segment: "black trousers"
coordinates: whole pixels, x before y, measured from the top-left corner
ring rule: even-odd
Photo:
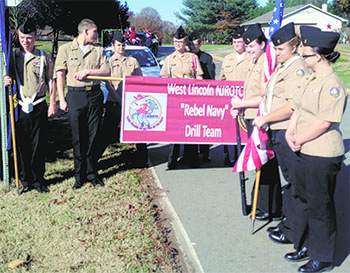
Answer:
[[[334,202],[334,194],[336,183],[336,179],[337,175],[340,170],[343,156],[335,157],[321,157],[305,155],[301,153],[296,163],[297,171],[295,174],[295,190],[296,198],[300,200],[296,209],[296,234],[294,244],[295,249],[299,250],[305,245],[308,249],[308,254],[311,259],[326,262],[333,262],[335,252],[336,232],[336,214]]]
[[[21,182],[24,187],[28,187],[37,188],[44,184],[45,162],[45,154],[47,143],[47,118],[48,108],[46,102],[44,101],[36,105],[35,105],[32,112],[28,114],[23,112],[21,106],[20,107],[18,113],[18,120],[16,128],[16,132],[19,155],[19,164],[20,168],[19,175]]]
[[[75,179],[77,183],[84,183],[88,180],[90,181],[97,178],[97,139],[96,137],[101,125],[103,107],[102,109],[103,95],[99,88],[87,91],[75,91],[69,88],[66,98],[69,109],[68,114],[71,126],[73,147],[75,172]]]
[[[198,145],[194,144],[185,144],[184,147],[184,159],[188,161],[191,165],[195,166],[198,162],[199,159],[198,154]],[[169,147],[168,166],[169,167],[175,167],[177,164],[177,160],[179,156],[180,150],[180,144],[170,144]]]
[[[121,109],[119,103],[107,101],[104,107],[104,112],[101,129],[98,134],[98,138],[97,143],[98,143],[97,154],[97,159],[99,159],[105,150],[108,146],[108,145],[119,141],[119,125],[121,118]]]
[[[278,224],[279,229],[281,230],[288,240],[294,242],[295,230],[295,216],[296,218],[295,210],[296,202],[298,202],[294,195],[294,191],[295,183],[293,180],[293,174],[295,171],[295,163],[298,158],[297,154],[292,151],[289,146],[285,138],[285,134],[286,130],[269,130],[268,133],[279,165],[281,169],[283,175],[288,184],[282,187],[282,214],[286,218]]]
[[[257,205],[257,209],[263,212],[269,213],[272,216],[278,216],[281,214],[282,202],[281,189],[281,185],[279,173],[278,164],[276,156],[261,167],[259,190]],[[246,119],[247,124],[248,136],[250,136],[253,130],[252,119]],[[253,200],[254,195],[255,183],[251,193],[251,199]]]

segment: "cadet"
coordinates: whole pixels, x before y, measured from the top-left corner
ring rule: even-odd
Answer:
[[[37,38],[35,23],[32,19],[29,19],[19,27],[18,32],[19,40],[21,47],[13,52],[14,69],[12,77],[5,77],[5,85],[9,85],[13,82],[11,78],[16,78],[19,88],[19,107],[17,128],[17,140],[19,153],[20,173],[20,179],[23,187],[19,194],[27,192],[34,188],[41,193],[50,192],[45,183],[44,175],[45,171],[45,149],[47,142],[47,117],[56,114],[56,93],[53,87],[52,73],[53,65],[51,59],[44,51],[37,49],[34,45]],[[50,103],[48,108],[46,102],[46,95],[47,87],[49,87]]]
[[[194,30],[189,36],[189,41],[188,45],[190,49],[191,52],[196,54],[198,56],[202,70],[203,70],[203,79],[215,79],[215,64],[211,55],[207,53],[200,50],[202,43],[198,30]],[[209,153],[210,145],[200,145],[200,152],[203,156],[204,163],[205,162],[210,162],[211,160]]]
[[[275,32],[271,37],[271,39],[275,47],[276,56],[279,63],[277,68],[268,81],[266,91],[267,97],[265,105],[265,109],[266,115],[255,118],[253,124],[260,129],[264,128],[266,124],[270,126],[268,132],[279,166],[280,166],[284,177],[288,184],[283,187],[283,197],[282,212],[286,219],[281,222],[277,227],[271,227],[267,230],[270,232],[269,237],[273,240],[279,243],[291,243],[294,239],[295,232],[294,221],[295,214],[293,210],[295,206],[295,198],[292,196],[294,191],[294,184],[292,178],[294,162],[297,160],[297,156],[289,147],[286,141],[285,136],[286,129],[290,118],[292,114],[291,105],[294,97],[298,97],[302,94],[296,92],[301,85],[303,77],[307,74],[308,69],[305,69],[304,62],[297,53],[298,47],[300,43],[300,39],[295,33],[294,23],[289,23]]]
[[[243,38],[244,31],[244,27],[239,27],[233,32],[232,44],[234,52],[226,56],[225,57],[223,62],[221,71],[220,76],[220,80],[244,81],[247,76],[249,65],[250,63],[248,54],[246,52],[246,47]],[[231,160],[229,154],[229,149],[228,145],[224,145],[225,165],[234,165],[234,160]],[[238,156],[237,151],[237,147],[235,144],[234,148],[235,160],[237,160]]]
[[[262,32],[260,24],[256,24],[249,27],[243,36],[249,56],[251,60],[248,71],[248,74],[245,80],[244,93],[243,101],[237,98],[233,98],[231,102],[233,108],[232,112],[234,119],[240,110],[244,109],[244,117],[247,123],[248,135],[250,135],[253,129],[252,123],[257,114],[259,105],[263,98],[265,90],[264,75],[264,66],[266,39],[264,33]],[[274,158],[263,165],[261,169],[260,183],[257,208],[256,219],[259,220],[280,219],[281,213],[281,187],[277,160]],[[253,188],[252,195],[253,196],[254,190]]]
[[[296,163],[295,182],[295,195],[299,201],[295,210],[296,218],[296,234],[294,245],[296,251],[285,255],[288,260],[298,261],[310,258],[309,262],[299,267],[298,272],[321,272],[332,269],[334,265],[335,245],[337,234],[336,215],[334,201],[334,194],[337,175],[341,167],[344,151],[342,136],[339,127],[345,107],[346,99],[345,87],[333,71],[330,64],[335,62],[340,56],[334,49],[340,37],[339,33],[331,32],[324,32],[314,27],[300,26],[303,47],[302,57],[307,67],[311,68],[314,73],[306,77],[305,82],[301,87],[302,95],[294,100],[292,107],[294,111],[286,133],[286,138],[291,150],[300,154]]]
[[[174,35],[173,42],[174,42],[175,52],[170,55],[166,57],[165,61],[160,73],[162,77],[180,78],[195,79],[202,79],[203,72],[197,55],[189,52],[185,52],[187,41],[187,35],[181,25],[176,31]],[[184,159],[191,163],[191,167],[197,167],[199,162],[198,155],[198,150],[197,145],[184,145]],[[170,152],[168,162],[168,168],[173,169],[177,167],[178,157],[179,157],[180,145],[178,144],[171,144],[170,147]]]
[[[109,60],[109,65],[112,77],[117,77],[121,78],[125,76],[142,76],[141,68],[138,62],[135,58],[125,56],[125,39],[121,32],[118,31],[113,35],[112,46],[115,52]],[[109,91],[109,93],[106,105],[107,109],[105,118],[109,119],[105,121],[104,126],[107,131],[106,133],[101,134],[101,141],[105,143],[101,152],[110,144],[104,140],[110,136],[119,134],[117,128],[121,119],[121,102],[123,86],[123,83],[119,81],[106,82],[106,86]],[[148,163],[148,158],[147,145],[145,144],[139,143],[136,144],[137,150],[136,157],[131,162],[134,167],[146,167]],[[108,116],[110,112],[112,115]]]
[[[86,76],[109,76],[110,73],[106,56],[103,55],[103,47],[93,43],[97,36],[97,27],[93,21],[89,19],[83,19],[78,26],[78,37],[71,42],[61,46],[59,49],[56,61],[55,68],[57,75],[57,87],[59,95],[60,104],[60,108],[68,113],[71,125],[73,146],[75,173],[75,183],[72,188],[75,190],[81,188],[85,182],[90,181],[94,186],[99,185],[103,186],[104,184],[97,176],[97,164],[96,137],[101,125],[103,95],[100,88],[100,80],[87,80]],[[67,78],[68,92],[66,98],[64,97],[65,77]]]

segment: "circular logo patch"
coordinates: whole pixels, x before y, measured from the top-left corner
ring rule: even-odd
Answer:
[[[305,73],[303,69],[299,69],[295,71],[297,72],[296,73],[297,77],[301,78],[304,77]]]
[[[340,91],[338,88],[332,88],[330,91],[330,95],[334,98],[335,98],[339,97]]]

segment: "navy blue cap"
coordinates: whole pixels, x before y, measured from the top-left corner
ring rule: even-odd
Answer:
[[[246,45],[247,43],[247,45],[254,41],[256,39],[260,37],[262,37],[265,39],[266,39],[264,34],[261,29],[261,25],[258,23],[255,24],[248,27],[248,28],[243,35],[243,38]]]
[[[182,39],[186,37],[187,35],[184,30],[182,26],[180,26],[176,31],[174,35],[175,38],[178,39]]]
[[[35,22],[32,18],[28,18],[23,24],[19,26],[19,30],[24,34],[29,34],[35,31],[36,31],[36,26]]]
[[[318,28],[306,26],[301,26],[300,29],[302,42],[304,46],[317,47],[327,48],[328,49],[333,50],[337,44],[338,41],[340,37],[340,34],[335,32],[322,31]]]
[[[115,40],[121,43],[124,43],[125,42],[125,38],[121,32],[120,31],[116,31],[113,36],[113,40]]]
[[[234,32],[233,35],[233,39],[236,39],[243,38],[244,31],[245,33],[244,27],[238,26]]]
[[[292,38],[296,37],[295,28],[294,29],[294,24],[295,23],[291,22],[277,30],[271,37],[271,39],[273,43],[275,46],[283,44],[286,42],[290,41]]]
[[[193,41],[199,39],[200,39],[200,34],[198,30],[194,30],[189,36],[189,38],[188,36],[189,41]]]

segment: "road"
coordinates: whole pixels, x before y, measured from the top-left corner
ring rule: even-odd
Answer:
[[[171,216],[173,221],[178,220],[177,231],[190,241],[187,246],[182,245],[182,249],[190,249],[188,260],[192,258],[194,266],[188,272],[222,273],[241,272],[277,272],[281,273],[296,272],[301,263],[292,263],[284,260],[283,256],[288,252],[294,251],[292,245],[279,245],[269,240],[266,231],[267,227],[276,225],[276,222],[256,222],[254,235],[251,231],[251,221],[249,217],[242,216],[239,178],[237,174],[232,173],[232,167],[225,167],[223,157],[223,146],[213,145],[210,151],[212,159],[211,163],[202,163],[199,168],[192,169],[185,165],[180,165],[178,169],[169,171],[166,165],[169,149],[167,144],[149,144],[149,157],[162,187],[165,191],[170,202],[175,211],[176,215]],[[343,165],[336,191],[335,198],[337,206],[338,232],[336,263],[342,266],[334,268],[332,272],[350,272],[350,263],[347,257],[349,250],[349,187],[350,167]],[[341,126],[344,136],[348,158],[347,162],[350,163],[350,110],[348,106]],[[254,172],[245,173],[249,179],[246,184],[248,200],[250,203],[250,192],[254,178]],[[166,56],[172,52],[172,48],[160,47],[159,56]],[[186,240],[181,242],[186,245]]]

